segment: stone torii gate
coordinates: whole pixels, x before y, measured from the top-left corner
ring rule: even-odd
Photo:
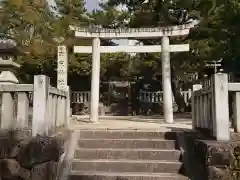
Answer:
[[[188,24],[168,27],[146,28],[122,28],[118,29],[92,28],[80,28],[70,27],[70,29],[75,31],[75,36],[83,38],[92,38],[92,46],[74,46],[74,53],[92,53],[92,68],[91,91],[90,118],[90,122],[98,122],[99,91],[100,79],[100,53],[115,53],[119,52],[134,53],[148,53],[161,52],[162,68],[163,95],[164,113],[164,119],[166,123],[174,123],[173,117],[172,98],[171,76],[170,63],[170,52],[178,52],[189,51],[189,44],[173,45],[169,45],[169,36],[179,36],[188,35],[191,28],[193,28],[197,23],[190,23]],[[130,46],[100,46],[100,39],[115,39],[134,38],[138,39],[145,38],[149,39],[152,38],[161,38],[161,45]]]

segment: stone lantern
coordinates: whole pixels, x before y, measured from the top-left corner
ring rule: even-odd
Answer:
[[[17,45],[15,41],[9,38],[8,38],[4,35],[0,35],[0,72],[1,70],[0,77],[0,83],[6,83],[15,84],[20,83],[15,75],[16,70],[19,68],[20,68],[20,65],[18,63],[14,62],[14,57],[15,57],[20,54],[20,52],[17,48]]]

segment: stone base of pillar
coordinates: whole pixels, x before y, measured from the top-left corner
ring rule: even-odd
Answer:
[[[9,71],[2,71],[0,75],[0,83],[8,83],[13,84],[11,83],[15,84],[18,84],[19,82],[17,78],[14,74],[13,72]]]

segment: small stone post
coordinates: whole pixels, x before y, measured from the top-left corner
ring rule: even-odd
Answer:
[[[195,128],[199,127],[200,121],[201,121],[199,113],[196,113],[199,111],[195,108],[199,108],[199,106],[197,104],[199,103],[199,99],[195,99],[194,93],[199,90],[202,89],[202,85],[200,84],[195,84],[194,86],[193,84],[193,89],[191,98],[192,106],[192,126],[194,130]]]
[[[71,112],[70,103],[71,103],[70,100],[71,100],[70,96],[71,92],[70,94],[70,90],[69,86],[66,86],[65,92],[66,90],[67,94],[67,97],[65,103],[65,109],[66,107],[65,116],[65,120],[64,124],[67,128],[70,123]]]
[[[233,110],[234,116],[233,121],[234,131],[238,133],[240,132],[240,92],[234,92],[234,98],[233,102],[234,100]]]

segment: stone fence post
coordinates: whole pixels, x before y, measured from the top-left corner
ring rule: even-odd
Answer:
[[[198,104],[196,103],[199,103],[197,99],[197,102],[195,99],[194,92],[199,90],[202,89],[202,85],[200,84],[195,84],[194,86],[193,84],[193,89],[191,98],[192,108],[192,123],[193,129],[197,128],[200,123],[201,119],[200,118],[201,116],[199,114],[198,109],[195,108],[198,108]]]
[[[219,141],[228,141],[230,138],[229,108],[228,95],[229,90],[228,75],[223,73],[218,73],[209,78],[203,80],[202,85],[199,84],[193,85],[192,104],[192,118],[193,128],[200,128],[207,129],[211,131],[213,136]]]
[[[48,132],[48,114],[47,107],[49,90],[50,82],[50,78],[44,75],[38,75],[34,76],[34,81],[33,100],[33,109],[32,128],[32,136],[36,136],[38,134],[42,135],[46,135]]]
[[[67,95],[65,107],[66,107],[65,114],[65,121],[64,123],[65,127],[68,127],[70,123],[71,113],[71,106],[70,108],[71,102],[71,93],[70,88],[71,87],[67,86],[63,89],[67,92]]]
[[[230,134],[229,111],[228,92],[228,75],[224,73],[218,73],[214,75],[214,79],[213,94],[214,95],[213,99],[214,103],[213,126],[213,132],[217,140],[224,141],[228,141],[230,138]]]

